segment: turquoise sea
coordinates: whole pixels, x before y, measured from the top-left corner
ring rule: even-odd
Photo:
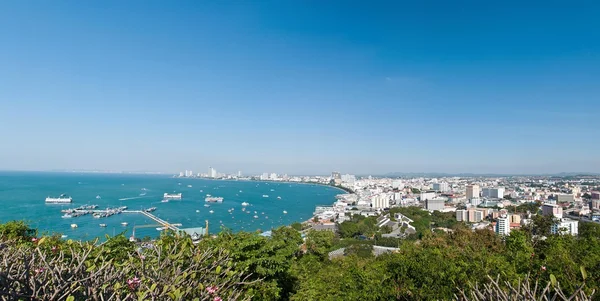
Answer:
[[[61,218],[61,210],[88,204],[96,204],[100,210],[109,207],[128,206],[131,211],[152,207],[158,208],[153,214],[171,223],[182,223],[181,228],[204,227],[205,221],[209,220],[209,230],[211,234],[219,232],[222,226],[235,231],[264,231],[280,226],[309,219],[317,205],[331,205],[335,200],[335,196],[344,192],[336,188],[318,185],[291,183],[174,178],[162,175],[141,175],[78,173],[22,172],[0,172],[0,223],[12,220],[25,220],[33,227],[41,231],[65,234],[68,238],[90,240],[97,237],[104,238],[106,234],[112,235],[124,232],[129,236],[133,227],[147,225],[146,228],[136,228],[136,237],[142,238],[146,236],[157,237],[159,233],[155,222],[140,214],[126,213],[98,219],[94,218],[90,215],[72,218]],[[73,197],[73,203],[67,205],[45,204],[45,197],[50,196],[58,196],[64,193]],[[182,193],[183,197],[181,201],[161,202],[165,192],[172,193]],[[204,207],[206,194],[224,198],[223,203],[210,203],[210,207]],[[242,202],[250,203],[246,210],[251,213],[242,212]],[[100,228],[99,223],[107,224],[107,228]],[[77,224],[78,228],[70,228],[73,223]],[[127,222],[128,226],[122,226],[121,222]]]

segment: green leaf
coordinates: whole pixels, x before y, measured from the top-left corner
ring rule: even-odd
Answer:
[[[151,293],[152,292],[156,289],[157,285],[156,283],[153,283],[150,288]]]
[[[222,266],[217,266],[216,271],[217,274],[220,274],[222,268],[220,267]]]
[[[71,295],[67,297],[66,300],[67,301],[74,301],[75,300],[74,296]]]
[[[550,274],[550,279],[553,287],[555,287],[557,285],[557,281],[556,277],[552,274]]]
[[[587,274],[584,266],[580,266],[580,269],[583,280],[585,281],[587,277]]]
[[[39,245],[41,245],[46,241],[47,237],[43,237],[41,238],[37,241],[38,246]]]

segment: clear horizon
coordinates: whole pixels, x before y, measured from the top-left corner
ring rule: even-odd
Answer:
[[[216,3],[143,1],[41,2],[8,1],[0,3],[0,32],[4,41],[0,51],[0,121],[3,145],[0,149],[0,170],[143,170],[173,172],[188,169],[204,173],[211,165],[219,171],[252,173],[327,174],[333,171],[365,175],[397,172],[503,174],[551,174],[566,172],[600,173],[600,127],[593,122],[600,108],[600,2],[559,3],[506,1],[501,3],[427,1],[418,3],[266,1],[258,3]]]

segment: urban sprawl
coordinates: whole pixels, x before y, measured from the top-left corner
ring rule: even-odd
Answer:
[[[178,177],[193,177],[236,180],[252,180],[309,183],[330,185],[345,189],[348,193],[338,195],[336,202],[332,205],[316,206],[313,219],[306,222],[312,229],[336,231],[339,224],[351,219],[352,215],[377,216],[378,227],[387,226],[392,230],[383,236],[401,238],[414,233],[411,219],[399,213],[389,214],[390,209],[396,207],[418,207],[426,211],[454,212],[457,221],[467,223],[474,229],[488,229],[500,235],[509,235],[511,230],[531,223],[532,217],[537,214],[553,216],[554,220],[551,230],[553,234],[563,234],[578,235],[578,222],[600,222],[600,177],[592,176],[546,176],[480,177],[394,178],[362,177],[334,172],[329,176],[289,176],[270,173],[254,176],[242,176],[241,171],[234,175],[219,174],[214,168],[210,168],[207,174],[194,174],[190,171],[181,172]],[[524,204],[531,204],[530,210],[517,211],[513,210]]]

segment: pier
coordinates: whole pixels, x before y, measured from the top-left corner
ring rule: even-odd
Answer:
[[[141,214],[145,216],[166,228],[170,230],[173,230],[177,233],[181,230],[177,227],[182,225],[180,224],[174,223],[170,223],[148,212],[141,210],[118,210],[118,213],[137,213]],[[85,212],[94,214],[95,213],[106,213],[109,211],[105,210],[97,210],[99,209],[87,210],[73,209],[73,212]]]

